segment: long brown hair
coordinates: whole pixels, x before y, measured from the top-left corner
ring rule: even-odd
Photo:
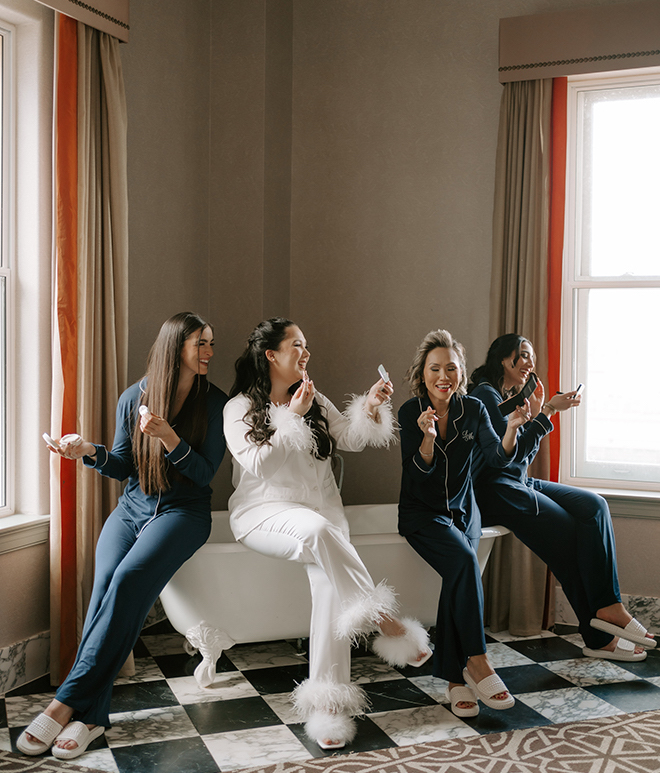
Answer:
[[[199,450],[206,436],[208,383],[205,375],[197,375],[183,406],[176,417],[171,416],[178,388],[182,349],[187,339],[196,332],[201,336],[204,329],[212,326],[198,315],[191,312],[183,312],[173,316],[163,324],[149,354],[146,373],[141,382],[142,396],[136,405],[135,425],[133,431],[133,453],[141,488],[148,496],[170,488],[173,479],[182,477],[174,470],[170,470],[169,462],[165,458],[165,450],[160,439],[146,435],[140,430],[138,410],[139,405],[146,405],[152,413],[164,418],[169,422],[176,418],[176,433],[187,441],[193,449]]]

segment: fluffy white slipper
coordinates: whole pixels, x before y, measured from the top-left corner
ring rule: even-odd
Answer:
[[[514,697],[509,693],[508,698],[501,700],[494,699],[492,696],[504,692],[508,692],[508,689],[500,677],[495,674],[490,675],[482,680],[478,683],[473,679],[466,668],[463,671],[463,677],[466,683],[473,691],[477,698],[483,702],[488,707],[498,710],[503,710],[513,707],[515,703]]]
[[[340,684],[321,679],[308,679],[297,685],[291,696],[294,707],[301,719],[307,719],[316,713],[339,714],[345,714],[349,716],[355,716],[363,714],[369,705],[369,701],[364,690],[356,684]]]
[[[69,760],[76,758],[81,755],[86,751],[89,744],[105,732],[105,726],[95,726],[90,730],[84,722],[75,721],[68,724],[55,740],[72,740],[77,743],[77,747],[70,749],[53,746],[52,751],[53,756],[59,759]]]
[[[586,657],[605,659],[617,661],[638,662],[647,659],[647,652],[635,653],[635,643],[619,638],[614,651],[609,651],[601,649],[592,649],[585,646],[582,650],[583,655]]]
[[[353,740],[356,734],[356,726],[355,721],[345,714],[339,713],[330,713],[317,711],[313,713],[305,724],[306,735],[323,749],[342,748]],[[325,743],[329,740],[333,743]]]
[[[447,699],[451,704],[451,710],[453,714],[459,717],[473,717],[479,715],[479,708],[476,696],[470,688],[464,685],[452,687],[451,690],[448,686],[445,693]],[[470,702],[475,704],[470,708],[460,707],[456,706],[460,702]]]
[[[40,713],[28,726],[21,734],[18,739],[16,744],[18,749],[24,754],[31,756],[42,754],[50,748],[58,735],[62,732],[63,726],[47,715]],[[27,737],[28,733],[34,737],[37,741],[30,741]]]
[[[417,620],[410,618],[404,618],[400,621],[406,630],[403,636],[387,636],[381,632],[372,643],[372,650],[383,660],[391,665],[401,667],[408,665],[418,667],[427,661],[433,654],[429,644],[429,639],[427,631]],[[423,657],[417,659],[420,653],[424,653]]]
[[[656,647],[657,643],[655,639],[650,639],[646,636],[647,630],[634,618],[623,628],[617,625],[596,618],[592,618],[590,622],[591,627],[608,633],[619,638],[633,642],[648,649],[652,649]]]
[[[354,644],[362,637],[377,629],[379,621],[386,615],[392,616],[397,611],[396,596],[392,588],[382,582],[369,593],[352,599],[344,605],[344,609],[334,623],[336,639],[347,639]]]

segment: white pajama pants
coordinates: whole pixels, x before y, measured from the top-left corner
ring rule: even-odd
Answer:
[[[350,541],[347,523],[336,523],[312,509],[295,504],[282,511],[282,505],[265,505],[260,508],[266,516],[261,524],[240,540],[244,545],[264,555],[303,563],[307,572],[312,596],[312,610],[310,630],[310,680],[322,680],[339,684],[350,684],[350,641],[335,637],[334,622],[350,603],[371,594],[375,586],[369,574]]]

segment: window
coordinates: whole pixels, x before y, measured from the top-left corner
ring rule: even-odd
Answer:
[[[10,511],[13,504],[12,498],[8,448],[11,437],[10,416],[12,415],[10,402],[11,398],[8,381],[12,317],[11,313],[12,305],[11,289],[12,285],[10,243],[8,182],[9,174],[8,131],[9,121],[7,77],[10,71],[10,31],[0,28],[0,514]]]
[[[566,237],[562,331],[563,374],[571,374],[570,384],[585,383],[582,407],[570,413],[568,433],[563,429],[562,478],[582,483],[620,488],[656,489],[660,480],[660,358],[658,351],[660,323],[660,71],[646,71],[642,74],[626,74],[599,78],[569,77],[568,102],[568,164],[566,210]]]

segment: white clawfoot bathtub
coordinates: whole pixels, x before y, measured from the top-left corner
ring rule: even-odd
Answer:
[[[161,593],[161,602],[168,617],[175,629],[187,637],[193,647],[200,650],[209,667],[214,665],[222,650],[237,642],[256,642],[309,637],[311,602],[307,578],[302,564],[269,558],[248,549],[235,541],[229,527],[229,514],[225,511],[212,513],[213,525],[209,541],[181,567]],[[403,613],[418,619],[427,627],[435,624],[441,579],[397,532],[397,504],[347,506],[345,510],[351,532],[351,539],[375,582],[385,579],[396,590]],[[477,553],[482,574],[496,537],[508,533],[505,527],[485,527]]]

